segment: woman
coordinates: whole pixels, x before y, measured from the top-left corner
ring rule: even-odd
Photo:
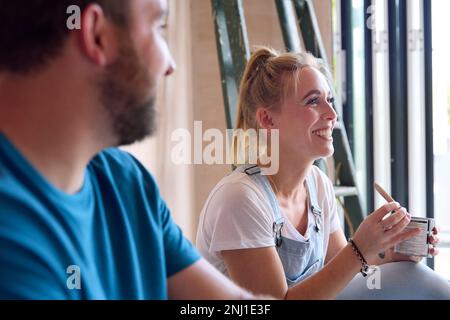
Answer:
[[[269,133],[279,129],[279,170],[275,175],[265,176],[263,166],[243,165],[219,182],[210,195],[201,214],[196,244],[206,258],[222,272],[240,285],[256,293],[269,294],[279,298],[298,299],[331,299],[336,297],[360,271],[364,274],[370,273],[369,265],[377,265],[400,260],[418,261],[418,257],[397,256],[391,249],[398,243],[418,234],[418,229],[404,229],[410,221],[410,214],[397,203],[388,203],[371,214],[359,227],[351,241],[347,242],[339,224],[332,182],[312,164],[316,159],[331,156],[334,150],[332,132],[337,120],[327,72],[311,54],[280,53],[268,48],[259,48],[252,56],[244,73],[240,89],[237,129],[267,129]],[[430,239],[433,244],[437,243],[437,236]],[[432,248],[430,253],[436,256],[437,250]],[[386,252],[382,260],[379,252]]]

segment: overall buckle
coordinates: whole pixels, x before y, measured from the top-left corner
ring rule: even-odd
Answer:
[[[273,225],[273,230],[275,239],[275,243],[276,247],[280,247],[282,243],[281,231],[283,227],[284,223],[282,222],[278,223],[274,222]]]

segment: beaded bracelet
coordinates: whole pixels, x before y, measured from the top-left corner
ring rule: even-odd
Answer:
[[[349,241],[350,245],[360,261],[361,261],[362,266],[360,270],[361,274],[365,277],[370,273],[370,267],[362,254],[359,249],[356,245],[354,241],[350,237]]]

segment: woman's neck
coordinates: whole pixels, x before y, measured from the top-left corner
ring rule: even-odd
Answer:
[[[280,164],[279,168],[278,173],[274,175],[269,178],[275,186],[277,197],[288,200],[291,199],[296,199],[300,195],[302,199],[304,197],[305,189],[304,182],[312,167],[313,163],[312,161],[302,161],[290,159],[284,159],[282,162],[280,158]]]

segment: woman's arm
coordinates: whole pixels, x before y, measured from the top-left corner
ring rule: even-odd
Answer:
[[[225,264],[230,278],[236,283],[252,292],[271,295],[282,300],[286,295],[288,288],[284,274],[284,270],[282,264],[275,247],[267,247],[265,248],[245,249],[221,251]]]
[[[361,263],[352,250],[351,247],[346,245],[344,249],[321,270],[314,275],[289,289],[287,285],[282,264],[275,247],[222,251],[222,255],[228,270],[231,279],[241,286],[253,292],[261,294],[267,294],[280,299],[333,299],[347,284],[355,275],[361,267]]]
[[[330,233],[327,252],[325,262],[325,266],[329,262],[347,245],[347,241],[343,231],[341,230],[343,229],[338,229],[338,230],[331,234]]]
[[[343,234],[334,233],[330,250],[327,254],[328,263],[319,272],[289,289],[285,280],[283,267],[279,257],[274,247],[253,249],[230,250],[221,252],[231,279],[240,285],[256,293],[272,295],[277,298],[296,299],[333,299],[353,278],[361,268],[361,263],[353,251],[350,245],[346,244],[339,250],[342,245]],[[404,209],[400,209],[394,214],[382,222],[391,227],[389,231],[385,231],[380,224],[381,219],[389,212],[396,209],[398,204],[390,203],[377,210],[364,221],[353,238],[368,261],[373,261],[377,253],[391,247],[395,244],[416,235],[418,230],[403,230],[410,221]],[[336,238],[337,243],[333,243]]]

